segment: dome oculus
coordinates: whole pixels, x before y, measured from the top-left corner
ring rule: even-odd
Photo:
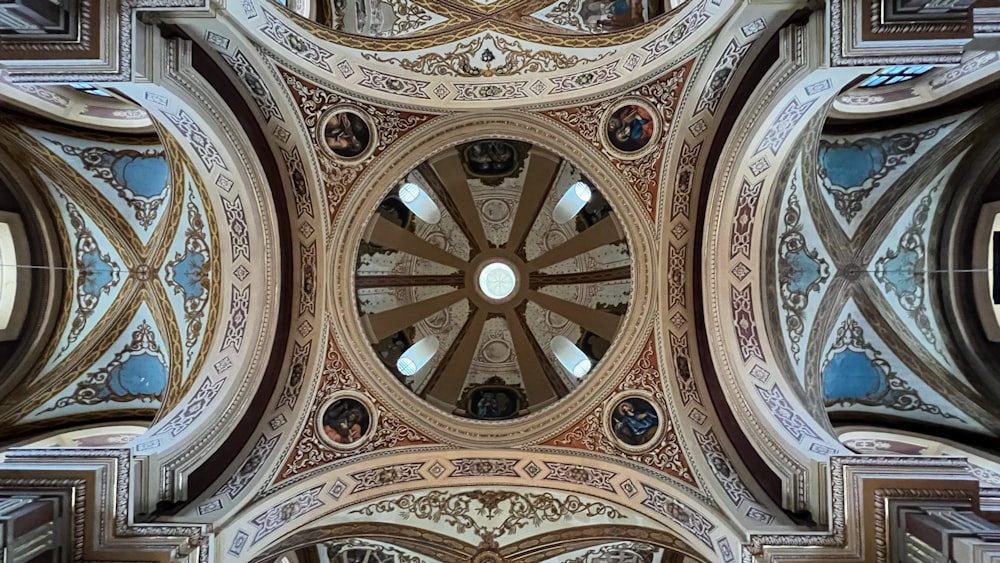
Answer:
[[[478,278],[478,289],[488,298],[497,301],[503,301],[510,297],[516,287],[518,282],[517,275],[511,267],[505,262],[496,261],[486,264],[480,271]]]

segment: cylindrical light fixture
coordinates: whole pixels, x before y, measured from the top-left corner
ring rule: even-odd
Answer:
[[[428,336],[423,338],[408,348],[400,357],[396,363],[397,370],[404,376],[412,376],[419,372],[430,360],[438,350],[439,342],[435,336]]]
[[[407,182],[402,185],[398,191],[399,198],[405,206],[419,218],[425,222],[431,224],[435,224],[439,222],[441,218],[440,210],[433,200],[429,196],[420,186],[411,182]]]
[[[554,336],[550,343],[553,352],[564,368],[574,376],[580,378],[587,374],[591,369],[593,364],[590,358],[574,344],[568,339],[562,336]]]
[[[557,203],[553,210],[552,215],[554,221],[558,224],[563,224],[569,221],[575,217],[591,198],[592,194],[591,188],[585,182],[579,181],[571,185],[566,191]]]

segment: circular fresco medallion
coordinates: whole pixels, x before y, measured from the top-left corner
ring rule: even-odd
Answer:
[[[661,122],[653,108],[645,100],[630,98],[626,98],[620,103],[613,106],[604,116],[601,139],[611,151],[627,158],[636,158],[645,154],[654,148],[661,132]]]
[[[622,449],[630,451],[641,451],[651,448],[657,443],[662,432],[662,414],[649,397],[638,394],[632,394],[625,396],[620,396],[611,401],[613,407],[608,412],[606,423],[608,432]]]
[[[319,427],[319,433],[332,447],[340,449],[353,449],[363,444],[368,439],[376,421],[374,411],[365,396],[351,392],[347,392],[336,395],[321,411],[317,423]]]
[[[343,160],[359,160],[369,155],[376,144],[374,123],[367,114],[352,106],[339,106],[332,109],[325,118],[321,120],[320,137],[319,141],[327,150]]]

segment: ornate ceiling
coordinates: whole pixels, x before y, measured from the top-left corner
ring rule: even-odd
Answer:
[[[448,35],[460,36],[488,27],[504,31],[515,30],[551,35],[592,34],[623,32],[660,19],[672,6],[665,0],[638,0],[625,2],[595,1],[548,2],[536,0],[450,0],[430,3],[421,1],[403,0],[383,3],[363,2],[351,3],[334,0],[313,3],[308,10],[315,21],[340,33],[388,39]],[[502,58],[489,68],[502,73],[521,62],[509,61]],[[501,40],[501,44],[493,44],[493,52],[510,47]],[[469,43],[467,47],[472,48],[476,43]],[[485,63],[494,62],[481,59]]]
[[[152,426],[142,434],[93,431],[103,449],[12,451],[0,473],[79,465],[94,473],[84,506],[100,506],[103,491],[122,491],[113,510],[121,525],[97,531],[86,548],[108,559],[156,558],[176,540],[185,561],[617,561],[807,561],[817,555],[864,562],[887,533],[863,482],[886,472],[941,483],[942,498],[993,497],[994,452],[948,445],[933,436],[988,444],[1000,430],[992,345],[979,334],[962,256],[973,212],[989,199],[1000,159],[990,132],[996,104],[972,92],[990,82],[995,57],[969,52],[963,64],[865,95],[851,85],[873,68],[831,67],[826,24],[841,13],[804,12],[796,2],[741,5],[705,0],[674,6],[644,1],[459,0],[355,3],[242,1],[219,8],[185,1],[135,20],[129,6],[99,40],[135,32],[136,48],[107,55],[105,75],[84,75],[35,58],[10,65],[0,92],[21,109],[79,79],[101,83],[126,124],[93,120],[90,102],[69,110],[8,111],[0,125],[4,186],[0,206],[24,215],[38,276],[30,308],[40,313],[5,363],[1,424],[15,438],[87,422],[144,421]],[[563,220],[565,203],[581,181],[589,195]],[[917,437],[878,434],[898,425],[913,426]],[[975,455],[968,461],[933,457],[943,449]],[[71,435],[41,445],[86,445]]]
[[[844,417],[863,418],[862,412],[906,418],[918,423],[942,425],[989,435],[999,428],[995,410],[964,362],[964,352],[945,322],[945,302],[938,297],[943,272],[937,266],[946,258],[941,252],[942,224],[962,159],[969,154],[970,132],[977,120],[990,119],[991,109],[962,112],[898,128],[845,134],[829,132],[819,137],[817,167],[801,156],[794,161],[785,191],[780,200],[781,222],[774,222],[774,285],[780,308],[771,317],[788,350],[789,371],[796,374],[816,405],[823,405],[835,421]]]
[[[204,362],[203,343],[211,339],[217,320],[212,303],[218,299],[217,227],[206,211],[200,184],[181,155],[168,162],[165,148],[155,136],[131,137],[82,132],[8,117],[1,126],[9,143],[8,157],[16,160],[39,191],[30,197],[43,206],[51,221],[33,223],[32,236],[49,243],[54,254],[46,265],[41,248],[36,248],[34,264],[45,269],[64,265],[69,274],[59,279],[66,287],[49,311],[37,310],[31,330],[52,334],[52,340],[37,356],[13,354],[4,367],[9,374],[21,373],[22,385],[5,396],[2,423],[10,436],[71,421],[154,417],[160,408],[175,403],[184,394]],[[37,189],[23,185],[11,185],[15,192]]]
[[[376,352],[387,368],[417,394],[462,415],[477,418],[509,418],[530,412],[570,393],[587,374],[576,374],[555,356],[553,338],[565,338],[597,365],[609,348],[628,305],[630,290],[630,260],[624,233],[607,201],[596,188],[589,189],[589,199],[571,219],[558,224],[553,216],[558,203],[577,182],[587,183],[580,170],[567,160],[523,142],[485,139],[462,144],[421,164],[406,176],[406,181],[427,190],[429,200],[443,210],[426,222],[401,201],[402,189],[393,191],[380,203],[371,232],[360,245],[357,265],[358,309]],[[406,349],[424,339],[435,339],[438,348],[417,373],[407,376],[396,365]],[[509,296],[489,293],[491,286],[481,286],[480,277],[494,263],[513,267]],[[503,406],[491,405],[498,398]]]

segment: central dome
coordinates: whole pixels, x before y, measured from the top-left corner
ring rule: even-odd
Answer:
[[[631,295],[631,257],[620,223],[599,188],[575,164],[542,148],[524,142],[502,139],[479,139],[450,148],[412,168],[398,184],[390,188],[368,225],[358,251],[355,281],[358,308],[367,338],[385,367],[410,390],[438,408],[456,415],[483,420],[509,419],[529,414],[567,395],[595,370],[614,340]]]

